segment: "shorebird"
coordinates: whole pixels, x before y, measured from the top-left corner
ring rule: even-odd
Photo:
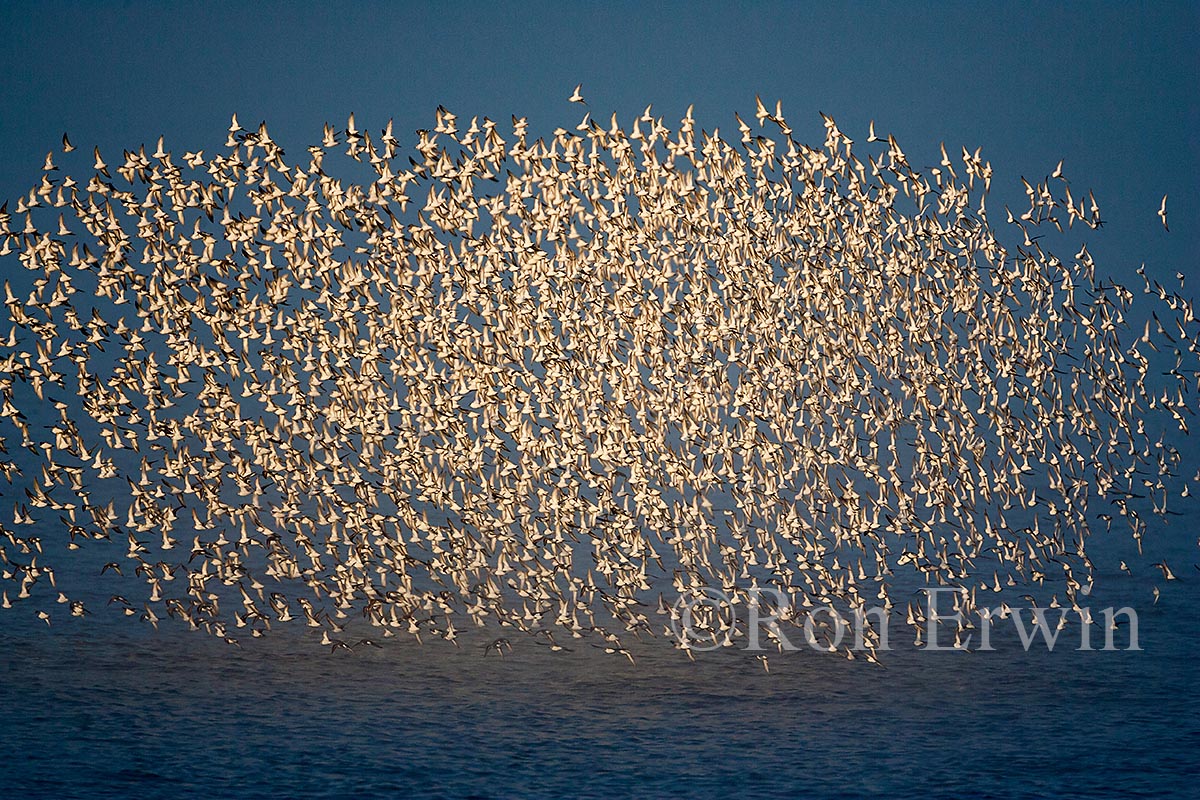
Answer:
[[[440,105],[406,150],[392,124],[327,124],[298,158],[281,150],[264,123],[244,127],[232,114],[225,143],[174,157],[166,139],[87,159],[64,136],[25,192],[0,205],[0,256],[19,264],[4,287],[0,353],[0,471],[11,484],[12,518],[0,532],[1,605],[63,603],[77,617],[89,614],[58,557],[123,584],[109,602],[149,623],[185,624],[236,645],[229,626],[262,638],[280,623],[302,619],[334,653],[401,635],[457,641],[464,626],[504,629],[482,652],[510,653],[515,631],[558,653],[565,635],[634,661],[624,640],[665,630],[690,660],[702,644],[736,644],[746,631],[734,612],[756,600],[779,619],[776,646],[817,607],[848,616],[877,601],[890,613],[898,573],[932,586],[968,586],[955,608],[969,614],[986,598],[1038,591],[1065,608],[1092,587],[1091,525],[1143,542],[1191,496],[1179,441],[1196,409],[1197,352],[1193,301],[1143,266],[1141,296],[1103,275],[1085,245],[1049,252],[1076,224],[1102,225],[1094,195],[1071,190],[1061,161],[1040,181],[1021,180],[1026,202],[988,220],[986,203],[995,172],[978,149],[941,146],[934,167],[915,168],[894,136],[878,137],[873,119],[860,145],[822,113],[823,142],[796,142],[781,107],[754,96],[755,128],[734,112],[732,135],[701,126],[691,106],[676,124],[647,108],[627,127],[591,117],[534,140],[526,119],[462,118]],[[919,633],[926,617],[909,603],[906,619]],[[337,152],[355,160],[357,173],[338,172]]]

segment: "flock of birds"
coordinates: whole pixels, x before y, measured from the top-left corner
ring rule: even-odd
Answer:
[[[1006,588],[1045,585],[1072,607],[1092,583],[1086,541],[1095,526],[1126,528],[1141,546],[1149,514],[1171,514],[1183,458],[1172,442],[1194,414],[1197,328],[1191,300],[1147,278],[1138,292],[1098,277],[1086,247],[1064,260],[1041,248],[1047,231],[1103,224],[1094,196],[1073,193],[1060,165],[1042,181],[1024,184],[1028,208],[987,208],[993,167],[975,150],[916,170],[893,137],[870,133],[859,147],[827,116],[822,146],[800,144],[781,113],[761,103],[730,139],[697,128],[691,108],[673,131],[649,107],[626,126],[591,118],[533,140],[527,120],[460,119],[443,107],[407,152],[392,129],[330,128],[299,162],[287,159],[264,125],[244,129],[234,117],[223,150],[172,155],[162,141],[109,158],[95,149],[89,177],[73,180],[57,166],[75,147],[48,154],[37,186],[0,209],[0,255],[11,265],[3,299],[12,330],[0,336],[0,465],[14,513],[0,525],[2,606],[30,609],[46,622],[108,606],[156,625],[169,617],[233,642],[297,618],[333,650],[356,648],[346,626],[453,641],[475,624],[521,632],[558,651],[573,637],[631,659],[628,637],[661,636],[682,613],[668,598],[721,591],[732,607],[695,614],[677,649],[747,635],[732,613],[760,588],[774,589],[782,625],[802,626],[810,609],[905,608],[893,594],[900,572],[929,585],[964,586],[960,610],[981,609]],[[855,658],[824,617],[814,636]],[[865,656],[874,661],[878,632],[867,630]],[[483,648],[505,654],[511,633]],[[906,619],[920,629],[921,612],[909,601]]]

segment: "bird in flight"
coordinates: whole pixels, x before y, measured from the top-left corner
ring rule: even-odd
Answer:
[[[648,105],[629,131],[584,120],[531,145],[527,120],[512,116],[513,148],[499,122],[438,108],[409,153],[391,127],[326,124],[302,163],[287,160],[263,124],[246,128],[232,115],[226,141],[173,158],[166,141],[88,156],[63,137],[28,190],[0,207],[0,476],[24,475],[23,486],[0,489],[6,518],[0,530],[0,609],[27,607],[54,630],[92,613],[46,560],[96,539],[129,548],[82,562],[118,615],[200,629],[236,646],[299,619],[332,654],[363,653],[402,631],[475,648],[466,626],[503,626],[482,655],[514,655],[513,630],[558,654],[569,637],[635,662],[622,637],[651,631],[656,613],[687,658],[741,634],[732,612],[765,583],[779,588],[776,619],[803,628],[816,599],[854,611],[872,595],[890,612],[894,572],[973,587],[958,603],[965,617],[984,595],[1011,617],[1006,598],[1027,589],[1074,603],[1094,585],[1085,547],[1091,489],[1115,506],[1095,515],[1109,531],[1127,525],[1140,549],[1148,513],[1175,514],[1179,454],[1163,434],[1197,413],[1195,308],[1139,270],[1148,298],[1140,340],[1123,315],[1135,293],[1096,272],[1086,247],[1066,262],[1040,249],[1046,226],[1102,223],[1094,196],[1074,197],[1060,161],[994,231],[984,218],[991,168],[976,149],[922,171],[869,122],[867,155],[825,114],[823,146],[795,143],[780,107],[755,97],[755,130],[740,117],[729,141],[698,127],[690,108],[675,130]],[[342,147],[370,180],[348,180],[322,159]],[[865,660],[875,664],[883,630],[867,631]],[[909,603],[907,623],[921,633],[928,618]],[[701,586],[735,592],[692,602]],[[825,632],[811,645],[836,650]],[[1176,367],[1156,375],[1172,349]]]

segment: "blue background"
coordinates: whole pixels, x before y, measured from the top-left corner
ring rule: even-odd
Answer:
[[[885,670],[808,653],[773,660],[770,676],[753,659],[715,657],[693,666],[664,646],[633,665],[586,650],[557,658],[528,646],[502,661],[436,644],[336,654],[283,638],[239,650],[179,629],[154,635],[146,625],[56,624],[54,631],[0,612],[0,796],[365,796],[969,796],[1196,796],[1187,776],[1198,768],[1195,515],[1162,532],[1178,547],[1178,582],[1149,604],[1155,572],[1143,563],[1128,583],[1105,583],[1109,602],[1140,604],[1144,653],[1024,653],[1011,637],[1000,654],[902,654]],[[164,136],[167,149],[221,151],[232,112],[247,129],[262,120],[293,158],[353,112],[359,126],[380,130],[390,118],[407,148],[443,104],[465,124],[472,116],[527,117],[534,136],[576,124],[585,109],[566,100],[578,82],[596,118],[629,123],[650,102],[671,128],[693,103],[698,127],[735,133],[734,111],[749,120],[756,96],[781,105],[799,141],[823,141],[822,111],[859,142],[869,123],[896,136],[914,166],[937,165],[941,141],[952,154],[979,146],[995,168],[992,208],[1024,201],[1019,177],[1041,178],[1063,159],[1077,197],[1093,189],[1108,224],[1099,231],[1076,230],[1105,273],[1136,287],[1138,264],[1167,284],[1178,271],[1200,285],[1200,6],[1194,3],[833,4],[529,3],[180,4],[10,3],[0,6],[0,198],[17,198],[38,181],[46,151],[58,151],[64,130],[85,154],[97,144],[108,159]],[[1156,216],[1162,195],[1169,194],[1170,234]],[[19,266],[0,261],[2,278]]]

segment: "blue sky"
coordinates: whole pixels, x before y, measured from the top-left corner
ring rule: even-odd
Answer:
[[[76,146],[112,153],[166,136],[168,150],[220,149],[231,112],[245,124],[266,120],[274,138],[293,154],[318,141],[323,122],[342,124],[352,111],[361,127],[381,128],[390,117],[408,146],[442,103],[461,117],[526,115],[536,133],[578,121],[581,109],[565,100],[579,81],[595,115],[628,120],[648,103],[672,121],[694,102],[699,126],[733,132],[733,111],[753,112],[755,93],[772,103],[778,98],[799,140],[818,143],[824,136],[818,111],[832,115],[849,134],[865,140],[868,120],[895,134],[915,165],[937,163],[937,145],[981,147],[997,171],[994,192],[1000,200],[1020,200],[1019,175],[1044,176],[1062,157],[1073,186],[1094,189],[1109,225],[1086,237],[1103,270],[1126,278],[1141,261],[1163,276],[1191,270],[1200,248],[1200,4],[1155,3],[1135,10],[1118,3],[1024,4],[795,3],[666,5],[649,11],[637,3],[370,3],[340,4],[16,3],[0,7],[0,198],[14,198],[38,180],[43,158],[67,130]],[[1162,194],[1168,193],[1172,233],[1164,233],[1155,214]]]
[[[951,154],[979,147],[994,166],[992,222],[1003,227],[1002,203],[1022,204],[1021,176],[1037,181],[1063,160],[1077,198],[1093,188],[1107,223],[1099,232],[1076,227],[1058,254],[1066,259],[1085,240],[1100,273],[1139,289],[1138,265],[1167,285],[1182,271],[1194,295],[1200,272],[1200,4],[1158,4],[1134,12],[1119,4],[753,4],[734,10],[713,4],[668,3],[649,12],[636,3],[305,4],[131,3],[0,3],[0,200],[17,198],[40,180],[45,153],[58,150],[65,130],[78,148],[71,171],[78,180],[95,144],[116,165],[123,149],[153,148],[160,134],[171,151],[223,151],[231,113],[248,128],[265,119],[274,139],[299,161],[327,122],[341,128],[352,111],[360,128],[380,129],[390,120],[410,153],[418,128],[432,128],[439,103],[459,115],[460,127],[473,116],[490,116],[506,128],[511,114],[527,117],[534,136],[576,124],[584,110],[566,100],[579,82],[592,114],[606,122],[614,111],[626,125],[650,102],[672,128],[691,103],[700,129],[718,128],[736,142],[735,111],[752,122],[756,93],[771,107],[779,99],[798,140],[820,145],[825,134],[819,112],[825,112],[865,149],[868,123],[896,136],[914,167],[938,164],[940,141]],[[1156,213],[1163,193],[1169,194],[1171,233],[1164,231]],[[21,268],[15,258],[0,259],[0,282]],[[1194,538],[1162,536],[1170,546],[1190,547]],[[1198,444],[1188,446],[1188,463],[1196,463]],[[1002,232],[1012,251],[1021,240]]]

